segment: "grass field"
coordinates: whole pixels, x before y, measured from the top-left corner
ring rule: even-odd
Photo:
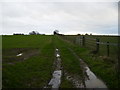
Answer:
[[[34,36],[3,36],[3,62],[3,67],[2,71],[3,75],[3,88],[12,87],[18,87],[16,88],[25,87],[42,87],[47,84],[51,76],[52,71],[53,69],[51,66],[53,65],[54,57],[54,50],[53,39],[52,41],[53,36],[36,36],[32,35]],[[19,57],[17,57],[15,56],[19,53],[22,52],[23,54],[23,56]],[[29,54],[29,56],[24,55],[24,54]],[[34,54],[31,54],[32,53]]]
[[[118,71],[118,63],[116,59],[110,58],[106,57],[108,58],[105,58],[95,54],[91,54],[91,49],[89,49],[85,47],[81,47],[80,45],[76,44],[73,42],[75,37],[77,36],[68,36],[67,39],[63,38],[61,39],[66,42],[67,41],[68,43],[72,43],[72,45],[68,44],[70,48],[71,47],[85,62],[86,62],[94,73],[106,83],[109,88],[113,88],[118,87],[118,81],[119,83],[118,78],[118,74],[119,76]],[[118,41],[117,39],[119,38],[115,37],[116,38],[112,39],[112,40],[116,42]],[[103,37],[103,38],[107,38],[108,39],[111,40],[112,37],[108,38],[110,37]],[[106,52],[101,52],[104,53]],[[114,54],[116,54],[115,52]]]
[[[68,73],[81,79],[83,78],[82,70],[80,67],[80,63],[78,60],[69,49],[70,48],[75,52],[76,52],[78,56],[84,60],[95,74],[105,82],[109,88],[113,88],[118,87],[117,73],[116,70],[116,63],[111,61],[107,59],[106,60],[98,56],[91,54],[89,49],[80,46],[67,41],[57,36],[49,35],[7,35],[2,37],[2,46],[3,44],[2,51],[3,52],[2,59],[2,68],[3,80],[2,84],[3,88],[10,88],[8,87],[20,88],[25,87],[23,88],[30,87],[39,87],[37,88],[43,87],[48,84],[52,76],[52,73],[54,69],[53,67],[53,63],[55,59],[55,48],[59,48],[62,61],[63,70],[67,71]],[[74,87],[71,82],[70,82],[63,77],[62,78],[62,82],[60,87],[63,88],[70,88]],[[23,53],[23,55],[18,57],[16,55],[20,54],[18,53]]]
[[[118,44],[119,37],[117,36],[112,36],[98,35],[84,35],[85,39],[85,41],[84,45],[85,43],[84,47],[85,47],[92,51],[96,50],[96,39],[99,39],[99,42],[107,43],[107,42],[111,43]],[[68,35],[64,36],[60,36],[63,38],[70,41],[71,42],[80,46],[82,46],[82,35]],[[109,46],[109,57],[113,59],[117,59],[118,57],[118,46],[110,45]],[[108,56],[108,52],[107,45],[101,44],[99,46],[99,52],[98,53],[100,57],[100,55],[103,56]]]

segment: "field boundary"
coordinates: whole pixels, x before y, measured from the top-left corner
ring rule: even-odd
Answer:
[[[117,52],[119,45],[119,43],[115,43],[105,40],[107,41],[101,41],[101,39],[99,38],[94,37],[93,39],[93,37],[89,37],[89,35],[78,35],[74,36],[76,35],[72,36],[73,35],[69,36],[71,35],[66,35],[60,36],[59,34],[60,37],[64,39],[73,43],[74,44],[76,44],[82,47],[86,47],[93,51],[95,55],[96,54],[101,54],[99,53],[101,49],[101,47],[104,47],[104,51],[107,53],[104,55],[109,57],[110,55],[111,54],[114,52],[110,53],[112,52],[110,51],[114,51],[110,49],[113,47],[115,48],[114,53],[117,54],[118,50]]]

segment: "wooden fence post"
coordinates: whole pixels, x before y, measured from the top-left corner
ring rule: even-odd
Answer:
[[[79,43],[79,47],[80,45],[80,39],[81,39],[79,35],[78,39],[79,37],[79,42],[78,40]]]
[[[80,36],[80,46],[82,46],[82,36]]]
[[[83,35],[82,40],[82,46],[85,46],[85,37]]]
[[[107,42],[107,56],[109,56],[109,42]]]
[[[96,51],[98,54],[99,50],[99,41],[100,43],[99,39],[96,39]]]

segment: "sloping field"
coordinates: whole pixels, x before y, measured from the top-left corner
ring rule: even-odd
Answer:
[[[118,87],[118,81],[119,83],[118,78],[118,74],[119,76],[118,71],[118,67],[116,61],[112,61],[116,59],[105,58],[107,59],[103,58],[99,57],[101,56],[95,54],[95,55],[90,52],[92,51],[86,48],[82,47],[79,47],[81,46],[75,44],[71,42],[70,43],[68,39],[63,39],[63,38],[61,39],[60,37],[56,37],[59,39],[59,46],[62,47],[61,50],[63,49],[63,50],[68,47],[74,50],[74,52],[76,52],[78,56],[84,60],[95,74],[101,79],[105,82],[109,89],[110,88],[114,88]],[[73,55],[70,55],[72,56],[69,56],[70,59]],[[68,52],[70,53],[69,49]],[[61,41],[61,46],[60,44]]]
[[[41,87],[45,86],[48,82],[51,76],[51,73],[53,68],[51,67],[53,63],[54,59],[54,47],[52,37],[54,36],[37,36],[31,35],[33,36],[3,36],[3,44],[2,42],[3,48],[3,57],[2,61],[3,63],[2,67],[3,80],[2,84],[3,88],[12,87],[22,88],[22,87],[26,88],[27,87]],[[19,56],[15,56],[19,54],[19,53],[23,53],[23,55]]]
[[[99,78],[106,84],[108,88],[113,88],[118,87],[117,72],[115,63],[108,61],[110,60],[105,60],[97,56],[90,53],[90,50],[87,49],[74,44],[58,36],[42,35],[12,35],[10,36],[3,36],[2,41],[3,48],[2,49],[3,54],[2,61],[2,69],[3,79],[2,84],[3,88],[31,88],[35,87],[38,88],[42,88],[48,85],[49,82],[52,77],[52,74],[55,68],[55,64],[54,63],[56,59],[55,56],[55,49],[58,48],[59,50],[60,55],[61,59],[61,64],[62,68],[61,69],[63,73],[62,74],[60,88],[76,88],[77,86],[78,85],[85,86],[85,73],[83,67],[83,63],[79,61],[79,60],[76,56],[80,57]]]
[[[117,59],[118,57],[118,44],[117,46],[119,38],[118,36],[112,36],[98,35],[65,35],[67,36],[61,36],[61,38],[63,38],[75,44],[80,46],[81,47],[86,47],[86,48],[91,50],[92,51],[96,50],[96,41],[98,38],[100,43],[99,46],[99,50],[98,54],[102,56],[108,56],[108,50],[107,43],[108,41],[110,45],[109,46],[109,57],[113,59]],[[84,46],[83,43],[83,36],[84,36]]]

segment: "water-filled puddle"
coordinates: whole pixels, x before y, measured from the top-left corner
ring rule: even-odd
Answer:
[[[15,56],[22,56],[24,54],[22,53],[19,54]]]
[[[58,51],[57,47],[56,50],[57,51]]]
[[[52,75],[53,76],[49,83],[47,84],[50,85],[51,85],[53,89],[54,88],[59,88],[60,84],[61,84],[62,70],[60,70],[61,68],[61,60],[59,52],[59,51],[56,47],[56,55],[55,53],[56,59],[56,65],[57,63],[56,68]]]
[[[87,88],[107,88],[107,87],[102,80],[98,79],[94,73],[88,68],[90,67],[85,67],[87,76],[87,80],[85,80],[86,89]]]
[[[53,76],[53,77],[50,81],[48,85],[52,85],[52,88],[59,88],[61,81],[62,71],[60,70],[56,70],[58,71],[54,71]]]
[[[61,56],[57,53],[56,56],[57,58]]]

